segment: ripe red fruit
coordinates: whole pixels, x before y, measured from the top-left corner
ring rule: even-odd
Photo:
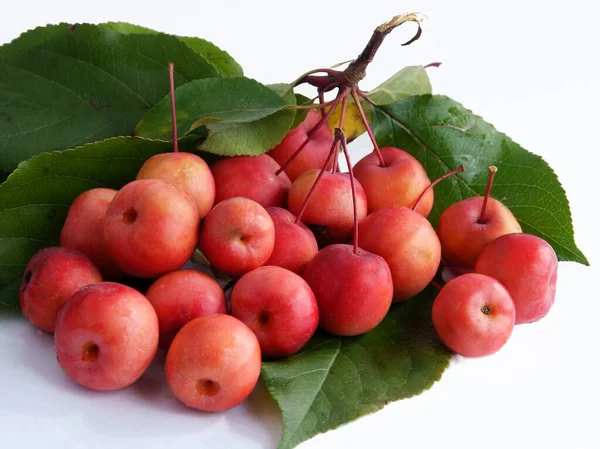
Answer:
[[[328,126],[322,126],[315,131],[302,151],[287,166],[284,171],[292,182],[305,172],[309,170],[320,168],[325,164],[333,141],[333,137],[331,131]],[[299,126],[288,132],[280,144],[271,149],[268,153],[279,165],[284,164],[304,142],[307,137],[307,132],[316,125],[321,118],[321,114],[318,111],[310,110],[305,119]],[[325,168],[329,169],[333,166],[331,161]]]
[[[391,305],[393,292],[392,278],[389,267],[382,257],[361,249],[354,253],[353,245],[335,244],[324,248],[308,263],[303,276],[313,291],[318,303],[320,327],[331,333],[342,336],[350,336],[362,334],[374,328],[383,320]]]
[[[300,350],[312,336],[317,328],[319,314],[315,297],[308,284],[298,275],[281,267],[271,266],[263,266],[244,275],[236,283],[231,295],[231,314],[242,321],[256,334],[263,355],[269,357],[285,357],[293,354]]]
[[[228,315],[215,314],[196,318],[185,325],[176,336],[168,352],[166,360],[166,375],[168,384],[175,396],[189,407],[210,412],[227,410],[240,404],[251,393],[259,378],[261,365],[261,353],[257,338],[249,328],[237,319]]]
[[[369,212],[388,207],[405,207],[411,209],[423,191],[429,186],[430,182],[424,169],[417,159],[405,151],[392,147],[384,147],[380,150],[386,165],[382,167],[378,155],[373,152],[362,158],[354,167],[354,174],[365,190],[369,208]],[[416,211],[427,218],[432,208],[434,196],[433,190],[429,190],[420,203]]]
[[[151,278],[178,269],[188,261],[196,248],[198,238],[199,216],[197,207],[190,195],[171,184],[160,180],[136,180],[123,187],[115,197],[108,208],[104,224],[104,235],[107,247],[112,257],[124,271],[134,276]]]
[[[301,275],[307,264],[314,256],[318,251],[318,246],[314,235],[309,228],[300,221],[290,212],[284,209],[277,207],[272,207],[266,209],[273,221],[275,232],[275,240],[273,252],[265,265],[272,265],[282,267],[295,273]]]
[[[146,292],[146,296],[154,308],[158,317],[160,334],[159,345],[162,349],[167,350],[176,334],[186,323],[197,317],[216,313],[227,314],[227,305],[224,291],[214,279],[203,273],[193,270],[181,270],[166,274],[155,281]]]
[[[303,222],[325,228],[338,241],[346,240],[352,236],[354,221],[354,215],[350,179],[347,173],[337,173],[324,172],[305,205],[305,201],[317,179],[321,170],[312,170],[305,173],[295,180],[288,195],[288,209],[296,215],[300,215]],[[365,192],[359,182],[356,182],[357,215],[359,223],[367,216],[367,200]]]
[[[226,273],[233,275],[241,275],[258,267],[264,265],[271,255],[274,247],[275,233],[273,221],[267,212],[261,205],[250,199],[241,197],[237,197],[225,200],[216,205],[203,222],[200,237],[200,246],[205,256],[213,266]]]
[[[22,280],[19,294],[21,311],[28,320],[37,327],[48,332],[54,332],[57,315],[60,309],[71,297],[77,290],[86,285],[103,281],[100,272],[85,255],[73,249],[58,247],[49,247],[36,252],[26,267]]]
[[[359,243],[361,248],[383,257],[389,266],[393,280],[394,290],[394,301],[401,301],[409,299],[423,290],[433,279],[439,267],[441,255],[440,243],[435,231],[427,219],[418,213],[403,207],[382,208],[368,216],[359,226]]]
[[[438,335],[444,344],[457,353],[467,357],[479,357],[493,354],[503,346],[511,335],[515,322],[515,308],[509,292],[496,280],[488,276],[473,273],[469,273],[455,278],[448,282],[440,291],[434,302],[432,312],[433,325]]]
[[[518,222],[509,209],[500,202],[490,197],[491,187],[496,168],[491,166],[487,189],[484,197],[471,197],[453,204],[442,213],[439,220],[437,230],[442,247],[442,257],[449,266],[460,268],[473,268],[478,255],[486,244],[503,235],[522,232]]]
[[[281,173],[278,177],[275,173],[281,166],[267,154],[258,156],[241,156],[224,158],[212,165],[211,169],[215,180],[216,188],[215,202],[218,203],[226,199],[237,197],[243,197],[251,199],[264,207],[285,206],[291,182],[285,173]]]
[[[137,380],[144,372],[152,360],[157,350],[159,332],[157,316],[148,300],[139,292],[129,287],[111,282],[104,282],[82,287],[59,312],[56,326],[55,341],[58,361],[61,367],[72,380],[86,387],[96,390],[114,390],[128,386]]]
[[[170,183],[190,194],[197,206],[200,219],[204,218],[212,208],[215,200],[215,183],[210,169],[204,160],[195,154],[184,152],[174,152],[154,155],[143,164],[138,173],[136,179],[159,179]]]
[[[60,235],[60,242],[61,246],[74,249],[82,253],[89,258],[100,271],[104,278],[115,278],[124,274],[109,254],[104,241],[103,224],[108,206],[117,193],[115,189],[101,188],[95,188],[82,193],[75,199],[70,208]]]
[[[517,233],[500,237],[486,245],[480,253],[475,266],[476,272],[494,277],[506,287],[513,299],[516,311],[516,324],[535,322],[546,316],[554,302],[555,298],[558,263],[556,253],[548,243],[539,237],[529,234]]]

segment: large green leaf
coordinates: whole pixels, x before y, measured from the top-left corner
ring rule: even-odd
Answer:
[[[403,149],[416,157],[426,169],[431,179],[436,178],[463,163],[468,171],[436,188],[434,208],[429,218],[435,225],[442,211],[453,203],[468,197],[484,194],[488,175],[487,166],[494,165],[498,167],[492,194],[509,208],[521,224],[523,231],[540,236],[553,246],[560,260],[571,261],[588,264],[587,259],[575,244],[571,213],[566,195],[555,173],[541,157],[528,151],[454,100],[444,96],[425,95],[412,97],[374,109],[373,122],[376,137],[380,146],[393,146]]]
[[[21,164],[0,187],[0,303],[16,307],[18,296],[18,282],[30,258],[39,248],[57,244],[62,226],[70,205],[79,193],[89,189],[99,187],[119,188],[134,179],[144,161],[155,154],[167,151],[172,147],[171,143],[140,138],[120,137],[85,145],[75,149],[40,154]]]
[[[84,24],[77,25],[59,24],[36,29],[23,34],[12,42],[0,47],[0,170],[13,170],[18,163],[40,152],[68,148],[113,136],[129,135],[140,118],[168,93],[167,63],[172,60],[176,67],[175,81],[178,86],[194,79],[220,76],[219,71],[201,55],[177,37],[161,34],[125,34],[109,27]]]
[[[232,77],[195,80],[176,89],[178,135],[185,135],[203,126],[208,132],[206,140],[202,144],[202,149],[215,154],[230,156],[245,154],[262,154],[279,143],[292,124],[294,113],[295,98],[291,90],[284,94],[280,85],[268,87],[246,77]],[[156,139],[172,139],[170,98],[167,96],[148,112],[136,126],[135,135]]]
[[[192,37],[174,36],[184,42],[216,67],[223,76],[239,76],[243,75],[243,68],[226,52],[207,40],[196,37]],[[157,31],[144,27],[123,22],[108,22],[99,25],[124,33],[141,34],[154,34],[158,33]]]
[[[263,363],[262,376],[269,391],[282,410],[284,429],[278,449],[291,449],[303,441],[315,435],[337,427],[361,416],[381,409],[389,402],[414,396],[431,387],[441,376],[448,364],[451,354],[438,339],[431,321],[431,306],[437,291],[430,288],[418,296],[402,304],[394,305],[385,320],[374,330],[359,337],[345,338],[323,335],[313,338],[301,352],[282,361]]]

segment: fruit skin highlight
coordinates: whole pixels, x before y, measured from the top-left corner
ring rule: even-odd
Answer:
[[[486,245],[480,253],[475,266],[475,271],[495,278],[505,286],[512,296],[516,311],[516,324],[529,323],[537,321],[546,316],[555,301],[558,261],[555,251],[546,241],[534,235],[522,233],[516,233],[500,237]]]
[[[86,255],[100,271],[104,279],[112,279],[120,277],[124,274],[110,255],[104,241],[103,224],[109,204],[117,193],[117,190],[105,188],[95,188],[82,193],[74,201],[71,205],[60,235],[60,242],[61,246],[74,249]]]
[[[35,326],[50,333],[54,332],[57,316],[60,309],[71,297],[77,290],[86,285],[101,282],[102,278],[100,272],[86,256],[74,249],[59,247],[49,247],[36,252],[27,265],[21,283],[19,295],[21,312]]]
[[[188,322],[197,317],[216,313],[227,314],[227,304],[224,291],[214,279],[203,273],[193,270],[180,270],[163,275],[153,283],[146,292],[146,296],[152,305],[158,317],[159,325],[159,347],[166,351],[178,331]]]
[[[117,194],[108,208],[104,224],[104,235],[107,247],[112,257],[125,272],[138,277],[147,278],[156,277],[179,268],[190,259],[197,245],[200,218],[196,204],[190,195],[171,184],[161,180],[135,180],[124,186]]]
[[[440,264],[441,254],[441,246],[435,231],[427,219],[412,210],[402,207],[382,208],[369,215],[359,226],[359,245],[364,249],[384,258],[390,267],[394,285],[394,301],[404,301],[421,292],[433,279],[436,274]]]
[[[102,282],[82,287],[61,310],[57,319],[55,335],[55,343],[58,361],[61,367],[71,379],[83,386],[96,390],[116,390],[132,384],[143,374],[154,357],[158,347],[159,329],[157,316],[149,301],[139,292],[129,287],[112,282]]]
[[[442,342],[456,353],[468,357],[480,357],[490,355],[496,352],[506,343],[512,332],[515,322],[515,309],[511,296],[505,287],[496,280],[488,276],[474,273],[468,273],[455,278],[450,281],[443,287],[434,301],[432,312],[433,325]]]
[[[176,336],[168,352],[166,360],[166,376],[168,384],[176,397],[189,407],[204,411],[213,412],[222,411],[235,407],[245,400],[252,391],[259,378],[261,366],[261,355],[259,343],[253,332],[239,320],[229,315],[214,314],[194,319],[185,325]]]
[[[330,149],[333,142],[333,137],[331,131],[328,126],[321,126],[311,137],[309,141],[295,159],[285,168],[284,172],[292,182],[305,172],[314,169],[321,169],[327,160]],[[307,132],[316,125],[321,118],[321,114],[314,110],[308,112],[304,121],[295,128],[287,133],[282,142],[266,153],[271,156],[280,166],[285,163],[294,152],[300,147],[307,137]],[[324,167],[327,171],[332,168],[332,161]]]
[[[400,149],[392,147],[384,147],[380,150],[386,165],[381,167],[381,163],[376,153],[370,153],[356,163],[353,169],[356,177],[364,188],[370,212],[387,207],[405,207],[411,209],[423,191],[429,186],[430,182],[424,169],[417,159],[408,153]],[[416,211],[425,217],[429,215],[433,205],[434,195],[433,190],[429,190],[420,203]]]
[[[313,291],[317,300],[319,311],[319,326],[330,333],[341,336],[352,336],[362,334],[374,328],[383,320],[391,305],[393,292],[392,278],[389,267],[382,257],[361,249],[355,254],[352,245],[336,244],[324,248],[309,262],[303,276]]]
[[[275,207],[265,209],[273,220],[275,232],[275,240],[273,252],[265,265],[273,265],[282,267],[295,273],[301,275],[309,261],[316,255],[319,249],[314,235],[308,227],[301,222],[296,222],[296,216],[283,208]]]
[[[241,197],[237,197],[225,200],[216,205],[203,222],[200,237],[200,246],[205,256],[214,267],[228,274],[235,275],[241,275],[265,264],[273,252],[275,237],[275,231],[273,221],[267,212],[261,205],[250,199]]]
[[[274,358],[290,356],[300,350],[314,334],[318,324],[319,313],[315,296],[306,281],[293,272],[277,266],[263,266],[246,274],[239,279],[232,290],[231,299],[231,314],[246,324],[257,336],[263,356]]]
[[[264,207],[286,206],[287,195],[292,183],[284,172],[279,175],[274,174],[281,167],[274,159],[266,154],[256,156],[242,156],[228,157],[220,160],[213,164],[211,168],[215,180],[216,190],[215,203],[234,197],[245,197],[257,202]]]

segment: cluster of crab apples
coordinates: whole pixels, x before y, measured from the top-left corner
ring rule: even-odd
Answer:
[[[323,126],[323,113],[311,110],[304,121],[266,155],[222,158],[210,166],[198,155],[178,151],[174,125],[174,152],[155,155],[145,162],[135,180],[118,190],[97,188],[84,192],[72,203],[60,236],[61,247],[44,248],[34,255],[24,273],[20,294],[22,313],[37,327],[54,334],[58,362],[67,375],[83,386],[98,390],[115,390],[132,384],[144,373],[159,348],[166,351],[166,380],[174,395],[188,406],[207,411],[226,410],[244,401],[259,380],[261,360],[288,357],[301,349],[318,329],[339,336],[356,336],[372,330],[383,320],[393,303],[412,299],[432,283],[440,288],[432,309],[433,325],[444,344],[457,353],[472,358],[496,353],[507,341],[515,324],[533,322],[545,316],[554,300],[558,260],[551,246],[539,237],[524,233],[510,210],[490,195],[495,169],[491,166],[487,194],[459,201],[443,211],[436,231],[427,219],[434,203],[433,184],[464,171],[462,166],[431,182],[418,160],[399,148],[377,148],[352,167],[343,132]],[[215,272],[233,279],[226,287],[199,270],[183,268],[199,250]],[[126,275],[154,280],[144,293],[114,281]],[[441,288],[435,279],[442,263],[458,274]],[[337,164],[340,146],[351,168],[343,174]]]

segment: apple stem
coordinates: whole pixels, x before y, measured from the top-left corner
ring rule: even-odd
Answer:
[[[337,146],[339,143],[339,137],[335,136],[330,150],[327,158],[309,191],[296,218],[294,222],[296,224],[300,224],[301,218],[307,207],[309,200],[315,189],[323,174],[326,170],[327,165],[335,153]]]
[[[342,101],[341,105],[339,125],[338,128],[343,129],[347,107],[348,96],[345,96]],[[336,173],[338,170],[338,149],[339,145],[335,148],[335,155],[333,159],[332,169],[332,173]],[[339,139],[338,142],[339,143]]]
[[[416,211],[420,203],[429,191],[437,184],[445,179],[462,172],[466,172],[466,170],[463,164],[457,168],[443,175],[432,182],[425,189],[418,198],[412,208],[413,211]]]
[[[169,62],[168,67],[169,72],[170,94],[171,107],[172,117],[172,129],[174,149],[172,150],[176,153],[179,151],[178,144],[177,126],[176,115],[175,95],[174,72],[174,63]]]
[[[385,161],[376,140],[370,125],[367,119],[364,111],[360,102],[359,94],[357,89],[353,88],[351,91],[352,96],[357,107],[359,114],[372,143],[375,151],[382,167],[386,167]]]
[[[354,254],[358,254],[358,217],[355,182],[352,166],[347,146],[346,137],[344,133],[341,128],[336,128],[335,131],[336,135],[339,135],[339,138],[344,155],[348,166],[348,170],[350,179],[351,189],[352,194],[354,223],[353,232],[353,246]]]
[[[300,146],[281,166],[275,173],[275,175],[278,175],[284,171],[289,165],[300,153],[306,146],[312,137],[329,119],[333,112],[342,100],[348,93],[348,89],[340,90],[335,100],[333,100],[331,107],[322,117],[320,121],[315,125],[307,132],[307,136],[303,142]]]
[[[440,62],[432,62],[430,63],[425,65],[422,67],[426,69],[432,67],[438,68],[443,64]]]
[[[442,290],[442,286],[438,283],[437,282],[432,280],[430,283],[430,284],[439,290]]]
[[[324,93],[323,92],[319,90],[318,94],[319,104],[322,105],[325,103]],[[325,111],[322,107],[320,110],[320,111],[322,118],[325,114]]]
[[[494,177],[498,169],[494,165],[487,168],[489,173],[488,181],[485,193],[481,210],[477,223],[481,224],[485,224],[487,222],[486,211],[488,200],[490,196]]]

